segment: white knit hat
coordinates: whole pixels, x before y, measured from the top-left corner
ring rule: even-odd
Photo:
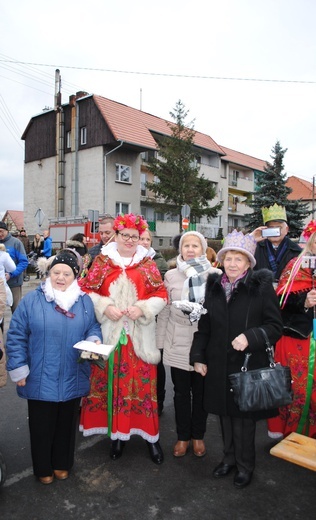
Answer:
[[[203,254],[206,254],[206,250],[208,246],[207,243],[206,239],[204,237],[200,232],[196,231],[187,231],[181,236],[179,244],[179,251],[181,255],[181,251],[183,240],[184,238],[189,236],[192,235],[198,237],[201,243]]]

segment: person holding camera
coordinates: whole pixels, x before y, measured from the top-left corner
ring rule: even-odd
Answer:
[[[297,257],[301,252],[301,247],[290,239],[287,235],[289,231],[289,227],[287,221],[287,217],[285,208],[276,204],[272,206],[262,208],[264,226],[257,227],[251,234],[257,243],[255,255],[256,263],[255,270],[266,268],[273,272],[274,282],[278,282],[282,272],[289,261],[293,258]]]

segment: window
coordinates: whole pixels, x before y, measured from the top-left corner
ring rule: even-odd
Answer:
[[[66,146],[67,148],[71,148],[71,131],[68,131],[66,135]]]
[[[141,196],[146,196],[146,186],[147,178],[146,173],[141,173],[141,180]]]
[[[141,154],[140,154],[143,161],[148,162],[148,161],[156,156],[156,151],[154,150],[149,150],[145,152],[141,152]]]
[[[122,182],[131,183],[131,167],[126,165],[116,164],[116,181],[118,182]]]
[[[81,145],[85,145],[87,142],[87,131],[86,127],[81,127],[80,132],[80,143]]]
[[[239,171],[235,170],[233,170],[232,184],[232,186],[237,186],[238,182],[238,178],[240,174]]]
[[[116,202],[116,215],[118,215],[122,213],[125,214],[130,212],[129,209],[129,203],[120,202]]]

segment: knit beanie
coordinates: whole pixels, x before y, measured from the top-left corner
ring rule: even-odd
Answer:
[[[63,250],[61,250],[55,257],[51,264],[50,269],[54,266],[58,264],[68,265],[72,270],[74,274],[74,275],[76,279],[78,275],[80,270],[77,259],[76,255],[72,252]]]
[[[207,247],[207,242],[203,235],[200,232],[196,231],[187,231],[181,236],[179,244],[179,251],[181,255],[181,250],[184,238],[192,235],[198,237],[201,243],[203,254],[206,254],[206,250],[208,246]]]
[[[2,221],[0,221],[0,228],[6,230],[8,230],[6,223]]]

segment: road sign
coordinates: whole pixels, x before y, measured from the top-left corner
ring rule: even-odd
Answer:
[[[183,230],[187,230],[189,226],[189,218],[183,218],[182,221],[182,228]]]
[[[38,226],[41,227],[45,218],[45,213],[40,209],[42,208],[38,208],[34,216],[36,219]]]
[[[182,206],[181,210],[181,214],[182,218],[189,218],[190,214],[190,206],[186,204]]]

